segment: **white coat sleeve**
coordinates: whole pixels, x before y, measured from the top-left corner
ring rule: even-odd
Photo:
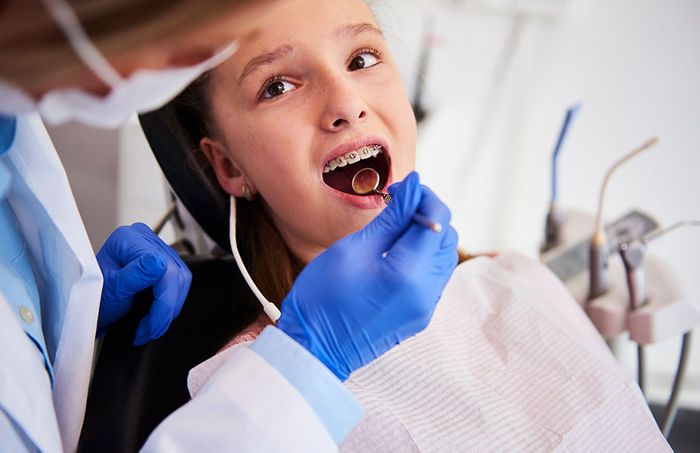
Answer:
[[[311,354],[276,328],[268,327],[252,346],[238,348],[192,400],[172,414],[152,433],[142,451],[220,451],[224,452],[335,451],[342,439],[359,421],[362,416],[361,406],[335,376]],[[266,356],[273,343],[278,357],[285,357],[288,365],[281,365],[275,360],[267,360]],[[296,371],[289,368],[290,363],[296,363]],[[307,379],[300,379],[300,369]],[[345,414],[341,418],[329,414]],[[264,347],[255,347],[258,342]]]

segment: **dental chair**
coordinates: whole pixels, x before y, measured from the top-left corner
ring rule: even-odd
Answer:
[[[130,313],[110,328],[102,340],[90,388],[84,425],[78,450],[82,452],[137,452],[155,427],[170,414],[189,400],[186,379],[190,369],[213,355],[235,334],[254,320],[260,310],[230,254],[228,235],[228,197],[192,163],[193,155],[176,125],[173,112],[166,106],[160,110],[140,116],[139,120],[151,147],[168,181],[182,203],[205,231],[220,246],[222,256],[181,256],[193,274],[191,289],[180,314],[162,337],[141,347],[132,344],[137,326],[150,307],[152,296],[150,291],[139,294]]]

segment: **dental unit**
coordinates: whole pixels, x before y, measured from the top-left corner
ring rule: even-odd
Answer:
[[[541,249],[542,259],[563,282],[578,301],[601,335],[615,354],[621,344],[617,341],[624,332],[636,346],[637,381],[642,393],[646,398],[646,345],[655,344],[675,336],[681,336],[681,351],[670,394],[658,423],[665,437],[669,437],[678,409],[678,398],[688,364],[692,331],[700,322],[700,312],[686,295],[670,264],[649,251],[650,242],[682,226],[700,226],[699,221],[685,221],[663,228],[648,214],[635,210],[608,224],[604,224],[604,204],[608,186],[613,173],[622,165],[657,144],[657,137],[652,137],[614,162],[604,175],[594,216],[574,210],[567,211],[566,219],[557,212],[557,159],[561,150],[561,146],[578,106],[574,106],[567,111],[551,160],[552,172],[552,192],[545,224],[544,239]],[[619,261],[614,260],[614,251],[619,255]],[[594,235],[589,235],[591,223]]]

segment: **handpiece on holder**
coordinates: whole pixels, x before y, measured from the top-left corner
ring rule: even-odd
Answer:
[[[580,107],[580,104],[576,104],[567,110],[552,157],[552,163],[551,176],[552,180],[551,195],[549,210],[546,217],[544,242],[541,248],[541,252],[543,253],[557,246],[561,241],[561,226],[562,222],[561,217],[557,209],[558,185],[558,169],[557,164],[560,151],[572,120]]]
[[[647,299],[646,294],[644,268],[644,254],[646,250],[646,244],[637,238],[629,242],[624,242],[619,245],[618,249],[624,265],[629,297],[630,307],[630,311],[634,311],[646,303]],[[643,395],[646,395],[646,389],[645,370],[646,366],[645,351],[644,345],[638,343],[637,348],[638,367],[637,365],[638,383]]]
[[[647,302],[645,286],[644,269],[644,263],[645,253],[649,243],[683,226],[700,226],[700,221],[689,220],[681,221],[659,230],[653,231],[639,238],[635,238],[629,241],[621,243],[618,248],[625,269],[628,288],[630,299],[630,309],[633,311],[641,307]]]
[[[614,171],[627,161],[658,143],[658,137],[652,137],[639,147],[633,150],[614,163],[605,176],[601,189],[598,208],[596,216],[595,229],[591,242],[589,250],[589,289],[588,300],[592,300],[607,292],[608,288],[608,277],[607,273],[609,249],[607,237],[604,230],[602,212],[603,214],[604,199],[608,183]]]
[[[644,272],[644,257],[647,247],[643,240],[635,239],[629,242],[624,242],[620,244],[618,248],[625,270],[627,283],[630,299],[630,309],[633,311],[643,306],[646,302],[646,294]]]
[[[635,238],[628,242],[620,243],[619,252],[624,265],[629,295],[630,309],[633,312],[647,303],[645,284],[644,261],[645,253],[650,242],[683,226],[700,226],[700,221],[686,220],[674,224],[668,227],[651,232],[639,238]],[[668,438],[678,409],[678,395],[687,369],[688,347],[690,343],[690,331],[685,331],[683,337],[680,358],[669,399],[665,409],[661,425],[664,436]],[[645,347],[640,342],[637,346],[638,362],[638,383],[643,394],[645,394]]]

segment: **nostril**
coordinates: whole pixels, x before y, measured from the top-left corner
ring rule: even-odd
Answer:
[[[338,118],[331,123],[331,127],[335,129],[336,129],[344,125],[348,125],[352,123],[354,120],[352,120],[352,114],[348,117],[342,116]],[[360,120],[365,118],[366,116],[366,111],[363,110],[358,113],[357,118],[358,119]]]

